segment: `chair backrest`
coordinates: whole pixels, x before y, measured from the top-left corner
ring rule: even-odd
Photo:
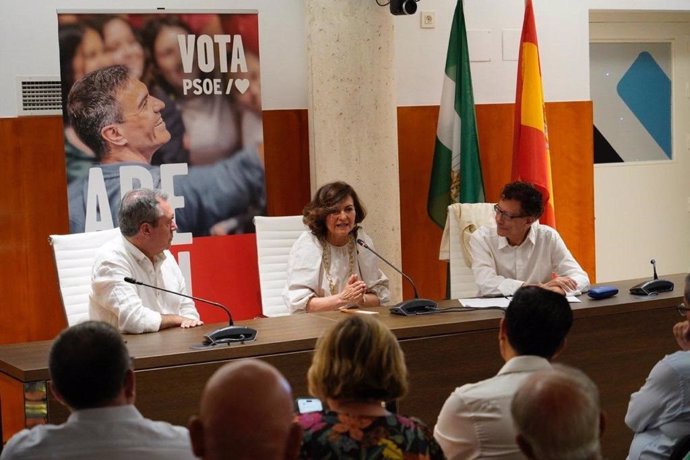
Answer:
[[[49,241],[53,249],[56,265],[60,290],[68,326],[88,320],[89,316],[89,298],[91,283],[92,268],[97,249],[120,234],[119,228],[95,232],[79,233],[64,235],[50,235]]]
[[[495,226],[493,203],[457,203],[449,206],[446,225],[450,267],[450,295],[452,299],[474,297],[478,294],[478,290],[471,267],[471,258],[469,250],[469,241],[471,234],[483,225]],[[444,240],[446,235],[446,231],[444,229]]]
[[[297,216],[270,217],[262,216],[256,216],[254,220],[256,231],[257,254],[263,315],[270,317],[288,315],[289,311],[283,300],[282,293],[287,280],[287,263],[292,245],[303,232],[308,229],[302,222],[302,215]]]

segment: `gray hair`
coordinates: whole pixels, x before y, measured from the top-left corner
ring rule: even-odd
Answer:
[[[100,133],[103,128],[111,124],[123,122],[120,106],[115,96],[124,88],[130,79],[127,67],[119,64],[94,71],[86,75],[76,82],[68,94],[67,108],[68,116],[78,136],[95,154],[99,160],[108,152],[109,146]]]
[[[591,460],[600,459],[600,417],[601,413],[598,389],[592,380],[580,370],[562,365],[554,365],[553,369],[535,372],[525,380],[514,396],[511,406],[511,411],[517,432],[531,447],[535,458],[539,460]]]
[[[158,223],[158,220],[162,213],[159,207],[159,200],[167,200],[168,195],[161,191],[141,188],[129,191],[123,196],[118,214],[118,218],[121,234],[130,237],[138,233],[141,224],[148,223],[155,227]]]

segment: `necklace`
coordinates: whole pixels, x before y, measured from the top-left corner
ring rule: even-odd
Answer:
[[[320,239],[323,249],[322,264],[331,295],[335,295],[338,293],[335,281],[330,272],[331,266],[331,256],[332,246],[324,239]],[[349,235],[347,244],[348,254],[348,276],[354,273],[355,255],[355,243],[353,235]]]

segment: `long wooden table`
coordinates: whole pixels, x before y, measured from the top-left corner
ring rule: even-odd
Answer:
[[[258,334],[256,342],[198,350],[191,348],[199,344],[203,335],[221,325],[215,324],[193,329],[173,329],[151,334],[124,336],[136,367],[137,405],[145,416],[183,425],[196,410],[203,385],[215,370],[227,361],[249,357],[259,358],[277,366],[291,383],[295,396],[307,395],[306,374],[316,340],[324,330],[343,318],[343,313],[330,312],[243,321],[242,325],[257,328]],[[607,430],[603,439],[604,455],[609,458],[625,458],[632,435],[623,422],[630,394],[641,386],[653,365],[665,355],[677,349],[670,329],[680,318],[673,307],[682,300],[684,274],[665,277],[675,282],[675,291],[651,297],[638,297],[628,294],[628,288],[641,280],[631,280],[612,283],[621,290],[616,297],[597,301],[581,296],[582,303],[572,304],[575,320],[566,349],[556,361],[581,368],[599,385],[604,408],[608,416]],[[497,333],[501,311],[490,310],[408,317],[392,315],[382,306],[377,317],[396,334],[405,353],[410,375],[410,394],[400,402],[399,411],[404,414],[415,415],[432,426],[445,399],[456,386],[494,376],[503,363],[498,350]],[[42,416],[50,423],[60,423],[68,416],[67,411],[47,393],[47,414],[42,413],[37,402],[48,378],[47,359],[51,341],[0,346],[0,394],[5,438]],[[458,301],[443,301],[442,306],[456,305]]]

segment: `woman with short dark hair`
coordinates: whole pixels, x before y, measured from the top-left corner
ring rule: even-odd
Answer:
[[[282,296],[291,312],[333,310],[343,307],[357,306],[374,307],[389,301],[388,279],[379,268],[374,254],[366,250],[358,251],[356,240],[361,238],[368,246],[373,246],[371,239],[359,225],[366,216],[366,211],[353,188],[344,182],[333,182],[320,187],[310,203],[305,206],[303,221],[311,230],[302,234],[292,247],[288,263],[288,280]]]

